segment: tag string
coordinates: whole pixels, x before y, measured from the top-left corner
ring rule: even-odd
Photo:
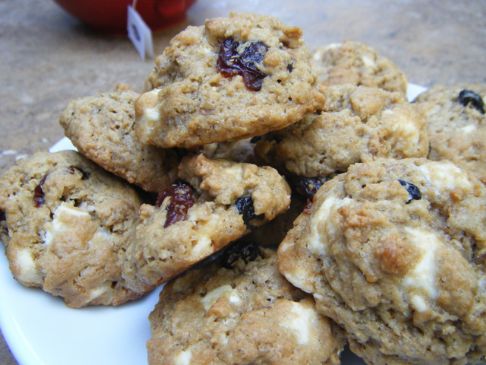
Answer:
[[[133,8],[136,9],[137,1],[139,0],[133,0],[132,5]]]

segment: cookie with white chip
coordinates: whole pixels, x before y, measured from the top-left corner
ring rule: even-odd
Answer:
[[[55,153],[38,153],[20,162],[5,173],[0,179],[0,210],[4,212],[8,231],[8,241],[6,252],[13,275],[21,284],[31,287],[38,287],[53,295],[62,297],[68,306],[75,307],[94,305],[118,305],[141,296],[146,291],[133,291],[127,288],[121,272],[126,248],[132,243],[141,202],[133,189],[117,178],[110,175],[73,150]]]
[[[148,343],[149,365],[202,364],[273,364],[277,365],[294,364],[339,364],[339,353],[344,345],[339,332],[328,320],[317,313],[312,299],[299,290],[291,286],[277,271],[275,252],[265,251],[251,261],[238,260],[230,266],[222,267],[217,264],[189,272],[168,285],[160,295],[160,300],[150,317],[152,336]]]
[[[220,160],[210,160],[201,155],[184,158],[179,167],[178,180],[168,189],[160,193],[155,206],[146,204],[142,205],[140,211],[140,223],[137,227],[135,243],[129,251],[125,270],[128,280],[134,282],[135,287],[141,283],[148,286],[153,286],[166,281],[246,234],[253,228],[271,220],[288,209],[290,202],[290,189],[285,180],[272,168]]]
[[[173,151],[160,149],[152,146],[146,146],[139,142],[134,132],[135,114],[134,104],[139,95],[124,85],[118,85],[115,91],[94,96],[72,100],[63,112],[60,118],[60,123],[64,130],[66,135],[83,155],[108,171],[115,174],[147,191],[158,192],[169,186],[175,174],[177,166],[177,156]]]
[[[359,42],[348,41],[341,43],[334,43],[324,47],[319,48],[313,52],[312,64],[317,75],[319,84],[323,86],[327,86],[341,84],[350,84],[358,86],[376,87],[393,92],[398,92],[405,96],[407,89],[407,81],[403,72],[391,61],[387,58],[380,55],[373,49],[369,46]]]
[[[270,131],[280,129],[298,121],[307,113],[315,111],[322,97],[316,89],[316,79],[311,69],[310,54],[304,45],[300,28],[285,25],[275,18],[261,15],[232,13],[226,18],[207,19],[203,27],[190,26],[172,39],[170,44],[156,60],[155,68],[147,80],[147,92],[136,101],[136,130],[140,140],[144,143],[166,148],[176,147],[191,148],[215,142],[225,142],[264,134]]]
[[[449,160],[466,169],[477,176],[486,185],[486,118],[484,101],[486,100],[486,84],[462,84],[460,85],[446,86],[440,85],[434,87],[418,96],[416,102],[425,106],[425,112],[427,120],[430,143],[430,152],[428,158],[434,160]]]
[[[422,111],[418,107],[405,102],[401,94],[384,91],[382,89],[348,85],[339,85],[326,88],[324,93],[326,100],[322,107],[323,112],[319,114],[309,114],[301,121],[285,129],[269,134],[256,144],[256,152],[263,160],[294,175],[309,177],[328,177],[346,171],[350,165],[380,157],[400,159],[410,157],[426,157],[428,150],[427,126]]]
[[[257,138],[246,138],[241,140],[226,142],[208,144],[196,149],[210,159],[223,159],[238,162],[256,163],[255,162],[254,150],[256,143]]]
[[[382,160],[350,166],[349,171],[325,183],[314,197],[312,206],[302,213],[278,249],[279,270],[291,283],[314,296],[320,313],[331,318],[345,329],[351,349],[371,364],[441,364],[478,363],[486,360],[486,272],[485,268],[486,240],[486,188],[472,175],[448,161],[439,162],[422,159]]]

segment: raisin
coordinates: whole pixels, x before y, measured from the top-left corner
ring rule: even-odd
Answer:
[[[222,266],[229,269],[232,269],[237,261],[242,260],[246,264],[254,260],[260,256],[260,251],[259,247],[256,243],[252,242],[241,241],[232,245],[222,252],[220,260]]]
[[[477,110],[482,114],[485,114],[484,104],[483,100],[481,96],[475,92],[471,90],[463,89],[465,90],[460,91],[459,95],[458,96],[458,101],[464,106],[466,106],[470,104]]]
[[[293,64],[289,63],[287,66],[287,70],[289,71],[290,74],[293,70]]]
[[[202,260],[192,267],[200,270],[211,265],[216,265],[231,269],[235,268],[236,264],[240,259],[242,263],[248,263],[255,260],[257,257],[261,256],[261,252],[259,246],[248,239],[241,239],[227,246],[223,249],[218,251]]]
[[[44,199],[45,194],[43,190],[43,186],[46,180],[47,176],[47,174],[43,176],[39,182],[39,184],[35,187],[34,192],[34,196],[33,198],[35,207],[37,208],[44,204],[45,202],[45,197]]]
[[[409,199],[405,203],[408,204],[413,200],[420,200],[422,196],[421,192],[417,186],[411,183],[401,179],[398,179],[399,183],[406,189],[409,195]]]
[[[157,198],[156,206],[160,207],[166,198],[170,196],[170,202],[166,208],[167,212],[166,220],[164,224],[164,229],[175,223],[186,219],[189,208],[193,206],[195,202],[195,198],[194,191],[191,185],[182,180],[178,180],[168,188],[160,193]]]
[[[249,225],[251,220],[255,218],[256,217],[254,209],[253,200],[251,196],[249,195],[239,197],[236,201],[236,206],[238,210],[239,214],[241,214],[246,225]]]
[[[85,171],[82,169],[76,166],[74,166],[72,165],[68,167],[68,170],[70,174],[74,174],[76,171],[80,172],[82,176],[82,180],[85,180],[89,178],[90,177],[90,173]]]
[[[3,221],[7,220],[6,219],[6,215],[4,211],[0,210],[0,222]]]
[[[228,38],[221,42],[217,63],[217,70],[225,77],[232,77],[238,75],[242,76],[244,83],[248,90],[257,91],[261,90],[263,79],[268,75],[258,69],[257,65],[261,64],[268,49],[267,45],[260,41],[255,42],[251,41],[243,43],[236,41],[232,38]]]
[[[291,179],[292,184],[297,192],[299,194],[311,200],[315,194],[319,189],[329,178],[323,177],[314,177],[292,176]]]

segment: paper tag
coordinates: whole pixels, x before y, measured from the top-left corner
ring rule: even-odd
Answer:
[[[152,34],[150,29],[144,21],[140,15],[133,7],[129,5],[128,8],[127,28],[128,32],[128,36],[137,50],[140,56],[144,61],[146,57],[147,58],[153,58],[154,54],[153,49]]]

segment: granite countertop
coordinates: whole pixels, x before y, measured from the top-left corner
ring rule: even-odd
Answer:
[[[60,113],[70,99],[109,90],[118,82],[124,82],[139,90],[152,67],[152,61],[142,62],[126,37],[98,34],[86,28],[50,1],[18,0],[0,2],[0,43],[3,60],[0,64],[0,95],[2,102],[0,113],[0,173],[24,156],[38,150],[45,150],[64,135],[57,121]],[[246,2],[234,0],[199,0],[189,13],[187,22],[155,34],[155,53],[161,52],[172,36],[189,24],[201,24],[205,18],[227,14],[231,10],[251,11],[279,16],[284,22],[302,27],[309,47],[345,40],[357,40],[367,43],[392,60],[406,73],[410,82],[426,86],[439,83],[474,82],[486,83],[485,63],[486,57],[486,3],[482,1],[459,2],[452,0],[403,0],[391,2],[387,0],[342,0],[338,1],[318,0],[255,0]],[[7,365],[17,364],[10,353],[2,337],[0,337],[0,364]]]

